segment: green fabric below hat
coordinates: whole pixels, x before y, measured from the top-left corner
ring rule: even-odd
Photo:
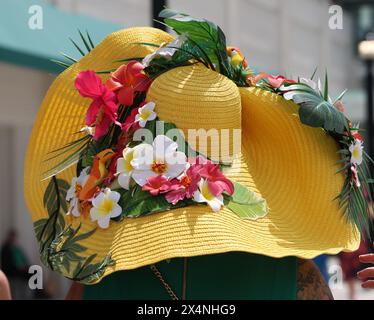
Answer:
[[[276,259],[264,256],[237,252],[188,258],[187,285],[187,299],[193,300],[206,299],[243,299],[258,300],[262,299],[271,300],[292,300],[296,298],[297,258],[291,257]],[[118,272],[106,277],[98,284],[85,287],[84,299],[122,299],[126,300],[137,299],[150,299],[167,300],[171,299],[161,282],[147,266],[138,269]],[[156,265],[162,274],[165,280],[171,287],[178,297],[182,296],[183,258],[176,258],[169,261],[163,261]]]

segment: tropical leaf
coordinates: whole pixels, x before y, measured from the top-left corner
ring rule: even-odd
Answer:
[[[45,191],[43,199],[43,205],[47,210],[50,217],[54,213],[60,208],[66,213],[68,209],[67,206],[66,199],[65,201],[67,191],[71,186],[64,180],[55,178],[51,179]]]
[[[320,127],[328,131],[343,134],[348,128],[347,121],[343,113],[338,110],[317,91],[305,84],[299,84],[283,85],[280,89],[283,93],[284,98],[287,100],[292,100],[300,106],[299,113],[300,121],[305,124],[314,127]]]
[[[235,192],[231,197],[225,196],[225,206],[240,217],[244,219],[255,220],[265,217],[268,213],[268,209],[266,201],[260,196],[246,187],[238,183],[234,183],[235,188]]]
[[[41,219],[34,222],[33,225],[36,237],[38,241],[42,241],[43,234],[43,230],[46,223],[48,219],[44,218],[45,219]]]
[[[207,20],[192,17],[186,14],[180,13],[169,9],[165,9],[160,12],[159,16],[164,19],[165,23],[177,33],[180,35],[184,33],[188,33],[188,39],[208,57],[210,67],[215,70],[225,75],[228,75],[230,67],[226,50],[226,41],[224,33],[219,26]]]
[[[351,173],[350,152],[346,149],[342,149],[339,153],[342,153],[342,161],[344,165],[338,172],[346,171],[346,177],[344,185],[340,194],[336,197],[344,219],[349,223],[357,227],[361,234],[365,235],[371,242],[370,235],[371,237],[372,222],[369,215],[370,209],[369,207],[373,201],[370,192],[364,194],[364,190],[370,191],[372,187],[371,185],[374,181],[370,177],[369,163],[370,159],[364,150],[363,155],[363,162],[357,168],[358,176],[361,186],[357,186],[353,181],[352,172]],[[345,148],[350,144],[346,141],[342,140],[341,142]]]

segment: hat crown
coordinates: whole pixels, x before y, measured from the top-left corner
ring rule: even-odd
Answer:
[[[200,64],[175,68],[161,75],[154,80],[147,94],[147,101],[154,101],[156,105],[155,110],[160,120],[175,124],[184,134],[186,139],[192,148],[214,160],[218,160],[226,162],[231,162],[233,156],[240,152],[241,106],[240,94],[236,84],[224,76]]]

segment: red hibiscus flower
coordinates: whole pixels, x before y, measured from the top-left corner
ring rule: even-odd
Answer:
[[[109,126],[113,123],[120,125],[117,121],[118,116],[117,114],[118,106],[116,102],[115,94],[108,89],[94,71],[83,71],[79,73],[75,81],[75,86],[81,96],[90,98],[93,100],[87,112],[85,121],[86,125],[95,127],[93,138],[97,140],[108,132]]]
[[[132,61],[127,64],[120,66],[116,71],[112,73],[106,84],[109,89],[113,91],[117,94],[117,98],[120,103],[126,106],[131,106],[134,101],[134,97],[136,92],[143,92],[147,90],[150,84],[150,80],[148,76],[143,73],[144,66],[140,62]]]

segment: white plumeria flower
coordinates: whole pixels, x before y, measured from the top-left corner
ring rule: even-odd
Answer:
[[[117,204],[120,198],[120,194],[118,192],[112,191],[108,188],[98,194],[92,201],[93,206],[90,210],[90,214],[92,221],[97,221],[99,226],[104,229],[108,228],[111,217],[112,218],[118,217],[122,212],[122,208]]]
[[[80,217],[80,204],[78,196],[79,192],[82,188],[86,182],[88,178],[88,173],[89,167],[83,169],[80,174],[79,177],[73,177],[71,183],[70,187],[67,192],[66,197],[66,201],[68,201],[70,205],[69,209],[67,214],[71,214],[76,217]]]
[[[169,179],[176,178],[185,170],[187,163],[187,157],[183,152],[177,151],[178,145],[171,139],[164,135],[158,135],[154,140],[152,145],[144,143],[134,148],[133,159],[131,162],[133,169],[132,177],[136,183],[142,186],[147,183],[147,178],[159,175],[162,175]]]
[[[182,34],[176,38],[176,40],[164,46],[162,46],[154,52],[146,56],[142,61],[142,63],[144,67],[148,67],[150,63],[154,58],[158,57],[162,57],[168,60],[170,60],[177,50],[182,47],[183,43],[187,40],[187,35],[188,34],[184,33]]]
[[[206,203],[211,207],[214,212],[218,212],[224,204],[223,201],[223,195],[215,196],[209,191],[207,180],[203,179],[199,182],[198,187],[199,185],[199,190],[195,191],[193,197],[193,199],[197,202],[202,203]]]
[[[80,129],[80,132],[84,132],[89,135],[93,136],[94,134],[94,128],[90,126],[85,125],[85,126]]]
[[[127,190],[129,190],[130,181],[133,170],[133,165],[132,167],[131,162],[133,159],[134,148],[129,148],[129,147],[123,150],[123,157],[118,159],[117,162],[117,166],[118,182],[121,187]]]
[[[362,141],[356,139],[355,142],[350,145],[349,150],[351,153],[351,160],[350,160],[352,164],[360,165],[362,163],[363,157],[362,158],[363,152],[363,148]]]
[[[153,102],[148,102],[140,108],[138,109],[138,113],[135,117],[135,122],[138,122],[140,127],[142,127],[144,128],[147,122],[147,121],[151,121],[155,119],[157,115],[156,114],[154,111],[155,105],[155,103]]]

